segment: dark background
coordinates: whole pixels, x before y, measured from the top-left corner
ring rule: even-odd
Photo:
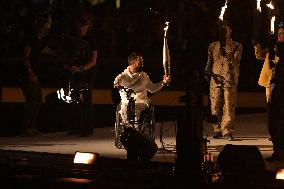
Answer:
[[[2,0],[0,4],[1,58],[1,86],[20,86],[19,81],[23,43],[32,31],[34,20],[40,16],[51,13],[53,24],[49,39],[54,48],[59,48],[61,40],[68,35],[70,29],[75,20],[82,15],[90,20],[92,25],[89,37],[94,40],[98,50],[97,73],[93,88],[112,88],[113,78],[127,66],[127,55],[132,51],[137,50],[142,52],[145,64],[145,68],[154,82],[160,81],[163,74],[162,62],[163,30],[165,21],[169,21],[168,42],[170,50],[171,60],[172,84],[166,89],[171,90],[183,90],[187,82],[191,82],[192,71],[197,70],[202,74],[207,58],[207,49],[209,44],[218,39],[217,24],[221,9],[226,0],[145,0],[141,1],[135,0],[120,0],[120,7],[116,6],[116,0]],[[233,39],[243,45],[243,51],[240,68],[239,91],[259,91],[263,89],[257,83],[263,61],[256,61],[252,41],[255,37],[265,48],[269,34],[271,13],[265,5],[269,0],[262,0],[261,22],[255,22],[256,0],[229,0],[228,5],[224,18],[233,23]],[[48,87],[59,87],[61,78],[61,67],[54,57],[46,57],[42,65],[43,86]],[[276,5],[275,14],[279,14],[282,5]],[[277,16],[277,23],[282,17]],[[256,33],[254,27],[258,29]]]

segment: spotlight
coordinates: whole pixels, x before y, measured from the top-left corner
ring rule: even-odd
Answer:
[[[89,185],[93,183],[94,181],[94,171],[95,167],[94,165],[99,155],[100,154],[87,152],[82,152],[76,151],[74,157],[72,166],[67,175],[59,178],[58,177],[57,182],[70,184],[76,186],[85,185]]]
[[[76,164],[93,164],[95,163],[96,159],[98,156],[98,154],[86,152],[76,152],[75,155],[73,163]]]
[[[77,151],[76,153],[75,151],[75,156],[73,160],[73,165],[68,176],[65,181],[69,182],[74,182],[78,183],[79,182],[78,180],[74,181],[67,180],[70,178],[83,179],[89,179],[93,180],[94,176],[94,171],[96,166],[95,163],[99,155],[100,154],[95,153],[85,152],[81,152]],[[60,181],[64,181],[65,180],[62,180]]]
[[[283,180],[284,180],[284,169],[279,169],[276,174],[276,179]]]

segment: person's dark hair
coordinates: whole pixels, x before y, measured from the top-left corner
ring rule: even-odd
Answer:
[[[90,23],[89,20],[83,17],[79,17],[81,18],[76,19],[76,21],[72,23],[72,26],[70,31],[69,31],[72,37],[73,36],[80,36],[80,29],[84,26],[88,25]]]
[[[34,23],[35,27],[35,31],[38,31],[45,27],[47,27],[45,28],[49,27],[49,21],[50,23],[49,18],[49,16],[47,15],[43,16],[41,16],[36,19]]]
[[[133,61],[134,60],[138,57],[141,57],[141,54],[138,52],[133,52],[129,54],[128,59],[128,64],[131,65]]]
[[[280,28],[284,29],[284,22],[282,21],[281,20],[277,26],[279,30],[279,28]]]
[[[78,24],[79,28],[84,26],[89,25],[89,20],[83,17],[81,17],[78,22]]]
[[[37,35],[38,34],[42,34],[40,35],[46,36],[49,31],[50,31],[52,22],[52,19],[50,15],[43,15],[45,16],[41,16],[36,19],[35,19],[33,27],[32,33]]]
[[[220,20],[219,23],[220,26],[227,26],[231,28],[232,30],[232,23],[228,20]]]

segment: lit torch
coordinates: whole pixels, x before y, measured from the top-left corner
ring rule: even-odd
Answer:
[[[274,34],[274,28],[275,16],[272,16],[271,19],[271,23],[270,21],[271,28],[270,26],[271,29],[270,30],[271,34]],[[271,1],[268,5],[267,3],[266,6],[270,8],[272,10],[274,10],[274,6]]]
[[[268,7],[273,10],[274,10],[274,6],[271,1],[269,4],[266,4],[267,6]]]
[[[254,10],[253,19],[253,43],[255,44],[259,43],[260,37],[261,33],[260,35],[261,27],[261,0],[255,0],[257,1],[256,4],[256,10]]]
[[[274,15],[271,19],[271,31],[270,29],[271,34],[274,34],[274,27],[275,17]]]
[[[170,57],[167,41],[167,31],[169,26],[169,22],[165,22],[164,33],[164,37],[163,52],[163,66],[165,75],[169,76],[170,78]]]
[[[257,0],[257,9],[260,13],[261,11],[261,5],[260,7],[261,0]]]
[[[275,45],[274,36],[273,38],[274,30],[274,24],[275,20],[276,16],[275,18],[274,6],[270,0],[270,3],[265,5],[270,9],[269,13],[269,17],[271,17],[270,26],[270,34],[268,38],[268,42],[269,56],[269,60],[274,60],[275,58],[275,50],[274,52]]]
[[[219,19],[223,21],[223,17],[226,9],[227,7],[227,0],[226,0],[225,5],[222,7],[220,17],[219,15]]]

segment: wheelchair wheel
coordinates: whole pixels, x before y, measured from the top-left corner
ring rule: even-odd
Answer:
[[[124,130],[124,127],[122,123],[122,119],[119,113],[120,107],[121,106],[117,106],[116,114],[115,129],[115,145],[118,149],[122,149],[124,148],[121,142],[120,141],[120,137]]]
[[[154,108],[155,107],[151,106],[150,107],[146,109],[142,116],[141,119],[142,117],[141,127],[138,131],[146,135],[151,141],[155,141],[155,127],[154,112]],[[123,149],[124,147],[121,142],[120,139],[122,133],[124,132],[125,126],[123,125],[121,116],[119,112],[120,109],[120,105],[118,105],[116,111],[115,130],[115,146],[119,149]]]
[[[152,106],[150,106],[146,111],[144,115],[143,114],[142,128],[142,132],[148,136],[150,140],[155,141],[155,128],[154,111],[154,107]]]

